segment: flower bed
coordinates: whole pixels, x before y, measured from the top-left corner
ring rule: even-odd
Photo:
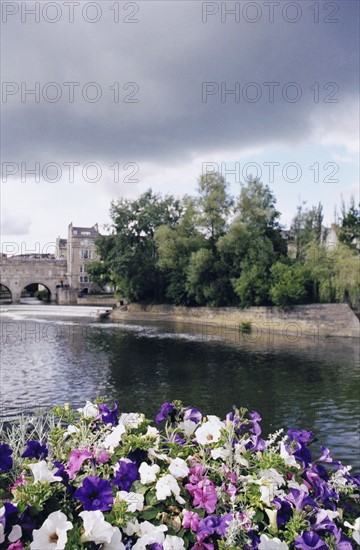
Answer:
[[[0,548],[41,550],[120,549],[147,550],[284,549],[351,550],[360,544],[359,490],[360,478],[349,474],[351,469],[333,460],[328,449],[322,447],[322,457],[312,458],[309,448],[314,436],[312,432],[289,430],[285,436],[281,430],[265,439],[261,438],[260,415],[236,408],[223,420],[211,415],[204,417],[195,407],[183,407],[180,402],[164,403],[156,419],[157,428],[141,413],[119,413],[117,403],[111,411],[100,399],[77,411],[56,407],[51,414],[25,418],[3,430],[0,448],[0,495],[3,503],[0,509]]]

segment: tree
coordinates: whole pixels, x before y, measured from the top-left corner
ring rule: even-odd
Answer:
[[[360,258],[356,251],[343,243],[339,243],[335,248],[329,248],[324,244],[319,244],[313,243],[307,250],[306,254],[305,265],[309,271],[311,276],[313,287],[313,299],[317,302],[348,302],[353,308],[358,309],[359,305],[360,287]]]
[[[150,189],[135,200],[122,199],[116,203],[112,203],[110,212],[113,223],[113,235],[101,237],[98,241],[98,251],[106,269],[113,273],[117,282],[125,296],[131,300],[140,301],[162,301],[164,297],[164,283],[157,263],[158,259],[155,242],[155,233],[158,227],[165,224],[172,228],[178,221],[181,213],[180,202],[169,196],[162,198],[158,194],[154,194]]]
[[[302,264],[298,262],[292,264],[288,264],[281,262],[277,262],[271,267],[272,283],[270,290],[270,296],[273,302],[276,306],[283,307],[295,304],[305,303],[309,295],[309,289],[311,286],[310,275],[308,269]]]
[[[342,199],[342,210],[341,225],[339,235],[339,240],[345,244],[351,247],[360,251],[360,203],[356,209],[354,197],[351,197],[349,209],[347,210],[344,202]]]
[[[271,190],[258,179],[249,178],[242,187],[236,207],[237,216],[231,225],[228,232],[219,242],[219,248],[226,263],[230,264],[230,270],[232,285],[242,307],[247,307],[253,305],[265,305],[269,303],[270,269],[273,263],[286,254],[286,242],[281,233],[281,227],[278,220],[280,215],[275,206],[277,201]]]
[[[205,236],[198,230],[198,215],[195,200],[189,196],[185,196],[182,201],[180,218],[176,226],[163,225],[158,228],[155,233],[155,241],[158,257],[158,265],[164,276],[166,285],[165,296],[168,301],[177,305],[189,305],[194,301],[189,295],[186,285],[187,275],[191,254],[206,245]]]
[[[304,259],[306,247],[309,243],[314,242],[318,244],[324,239],[326,235],[323,235],[322,231],[323,213],[323,208],[320,202],[317,207],[313,206],[310,210],[305,208],[306,202],[302,202],[297,208],[297,213],[293,219],[290,228],[295,243],[296,251],[296,259]]]
[[[115,285],[115,278],[113,274],[109,270],[106,266],[104,262],[100,261],[89,262],[86,266],[86,270],[92,282],[96,283],[100,288],[104,288],[105,286],[109,284],[113,286]]]
[[[217,172],[212,174],[206,174],[199,177],[198,184],[198,191],[199,195],[198,204],[200,211],[200,225],[205,229],[205,234],[209,240],[211,249],[214,255],[216,254],[216,243],[219,237],[224,234],[227,226],[228,218],[231,208],[233,204],[233,200],[228,193],[227,189],[227,185],[224,178]]]

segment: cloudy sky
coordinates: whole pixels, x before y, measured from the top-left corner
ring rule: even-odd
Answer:
[[[327,225],[334,221],[334,205],[358,196],[359,82],[359,1],[326,2],[300,1],[254,2],[151,1],[123,2],[100,0],[79,2],[2,2],[2,132],[1,235],[4,252],[8,242],[31,251],[66,234],[69,222],[84,226],[108,223],[110,201],[124,196],[133,197],[150,187],[157,191],[179,195],[196,193],[196,180],[203,171],[222,170],[236,196],[245,175],[256,174],[274,190],[284,224],[289,224],[301,199],[309,206],[322,201]]]

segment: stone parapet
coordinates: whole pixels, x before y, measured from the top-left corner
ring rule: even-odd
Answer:
[[[245,309],[232,307],[220,308],[211,308],[203,307],[191,308],[166,305],[153,305],[129,304],[126,312],[117,307],[110,317],[114,320],[134,319],[141,320],[160,320],[177,321],[200,324],[226,324],[239,327],[241,323],[251,323],[251,330],[270,331],[274,333],[320,336],[360,337],[360,323],[358,318],[347,304],[320,304],[298,305],[284,310],[276,307],[253,307]]]

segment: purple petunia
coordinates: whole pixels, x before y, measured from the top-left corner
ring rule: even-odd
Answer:
[[[202,418],[202,414],[201,413],[197,408],[193,407],[189,407],[185,410],[184,415],[184,420],[189,420],[197,424],[201,422]]]
[[[162,404],[160,412],[156,415],[155,420],[157,424],[160,424],[162,421],[166,419],[168,415],[174,411],[175,407],[173,403],[169,402],[166,402]]]
[[[206,538],[211,535],[216,534],[222,537],[226,535],[227,528],[232,519],[232,514],[230,513],[222,517],[214,516],[208,516],[200,521],[198,527],[197,534],[197,538],[198,542],[202,542]]]
[[[114,408],[110,411],[107,406],[103,404],[99,404],[98,406],[101,418],[101,420],[105,423],[109,423],[113,425],[114,426],[117,424],[118,420],[118,402],[114,402]]]
[[[6,472],[6,471],[10,470],[13,464],[13,460],[12,460],[11,456],[13,452],[9,445],[5,444],[0,444],[0,471]]]
[[[319,550],[328,550],[328,547],[322,539],[314,532],[310,531],[307,531],[295,538],[295,548],[303,550],[310,550],[314,549]]]
[[[310,506],[316,508],[317,508],[316,502],[311,498],[307,492],[301,489],[301,490],[295,488],[291,488],[290,493],[284,497],[289,502],[294,505],[297,510],[303,510],[306,506]]]
[[[74,497],[82,502],[85,511],[93,511],[97,510],[104,511],[109,511],[113,503],[112,488],[110,483],[107,479],[102,479],[96,476],[89,476],[84,478],[82,486],[75,491]]]
[[[139,474],[138,469],[135,463],[121,460],[119,462],[119,467],[116,473],[115,477],[112,481],[113,484],[118,486],[121,490],[129,492],[130,489],[133,483],[139,478]]]
[[[22,453],[22,458],[26,458],[42,460],[47,458],[48,454],[48,451],[45,443],[41,445],[40,441],[33,440],[31,441],[26,442],[26,450]]]

